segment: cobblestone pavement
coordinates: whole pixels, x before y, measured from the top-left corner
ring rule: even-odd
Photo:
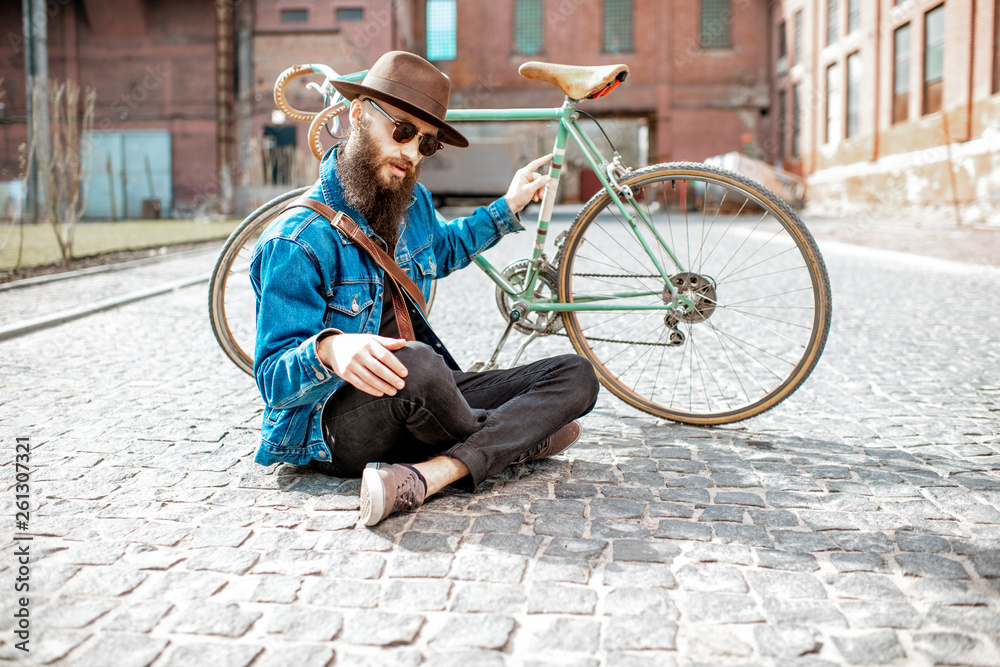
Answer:
[[[251,380],[224,359],[208,329],[204,287],[186,289],[0,344],[0,477],[4,482],[0,601],[0,659],[71,665],[573,665],[1000,665],[1000,336],[1000,270],[822,242],[834,287],[834,324],[825,355],[808,383],[774,411],[744,423],[716,428],[685,427],[645,416],[603,392],[580,441],[568,454],[506,472],[474,494],[446,493],[373,529],[356,528],[358,484],[283,465],[263,469],[253,463],[262,404]],[[433,319],[462,364],[487,355],[501,328],[487,279],[472,269],[442,283]],[[15,435],[31,438],[30,652],[27,657],[13,647],[15,555],[13,465]],[[501,265],[529,244],[524,238],[506,240],[491,254]],[[550,338],[531,351],[534,356],[569,349],[565,338]]]

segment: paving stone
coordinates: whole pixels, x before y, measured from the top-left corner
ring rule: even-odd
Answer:
[[[819,552],[833,550],[838,547],[823,533],[819,533],[785,530],[772,530],[771,534],[778,546],[794,551],[805,552]]]
[[[456,556],[451,573],[453,577],[461,580],[482,581],[488,581],[496,583],[517,583],[521,581],[527,565],[527,559],[523,557],[505,553],[485,552],[486,553],[462,554]]]
[[[969,576],[962,564],[954,560],[932,554],[904,553],[895,555],[896,560],[903,569],[904,573],[914,576],[937,577],[952,579],[967,579]]]
[[[763,597],[786,599],[802,598],[815,599],[822,599],[826,597],[825,590],[817,578],[812,575],[802,573],[768,570],[748,571],[747,576],[750,586]]]
[[[712,592],[745,593],[749,590],[742,574],[738,568],[726,565],[700,563],[685,565],[677,573],[677,578],[682,589],[697,592]]]
[[[616,561],[606,564],[604,571],[603,582],[605,586],[622,587],[636,587],[634,586],[673,588],[678,585],[669,567],[662,564],[638,562]]]
[[[278,650],[270,649],[254,662],[254,667],[282,667],[289,664],[293,664],[297,667],[326,667],[331,664],[334,658],[334,652],[332,648],[315,645],[307,646],[283,646]]]
[[[700,524],[687,521],[673,520],[661,520],[655,533],[654,537],[676,540],[686,540],[707,541],[711,539],[712,533],[711,527]]]
[[[714,526],[716,535],[722,543],[762,547],[773,547],[773,541],[764,528],[760,526],[736,524],[719,523]]]
[[[850,533],[834,533],[829,535],[840,547],[846,551],[857,551],[871,553],[889,553],[894,551],[894,544],[887,536],[881,533],[854,532]]]
[[[884,573],[888,573],[889,570],[885,563],[884,557],[873,553],[834,553],[830,555],[832,564],[841,572],[849,572],[860,571]]]
[[[363,610],[346,615],[342,632],[340,638],[347,643],[353,644],[377,646],[387,646],[412,643],[424,622],[423,615],[391,613],[379,610]]]
[[[450,581],[444,580],[431,580],[401,581],[397,580],[390,583],[386,586],[382,596],[381,607],[417,611],[439,611],[445,609],[452,585]]]
[[[250,595],[249,600],[257,602],[289,603],[295,601],[302,582],[300,578],[280,575],[262,575],[257,578],[257,583],[252,594]]]
[[[596,498],[590,501],[589,516],[593,519],[613,519],[636,518],[641,516],[646,504],[637,501],[626,499],[614,499]]]
[[[527,608],[528,613],[590,614],[594,611],[597,601],[596,591],[586,587],[567,584],[547,582],[539,582],[532,584],[528,599]]]
[[[270,634],[278,634],[287,639],[295,641],[319,641],[323,642],[333,640],[341,630],[343,623],[343,618],[341,614],[325,608],[297,604],[277,606],[272,613],[266,631]]]
[[[677,620],[679,613],[670,595],[665,588],[653,588],[619,587],[608,592],[603,603],[604,614],[609,616],[628,615],[638,616],[643,615],[652,615],[673,620]]]
[[[598,557],[603,551],[607,545],[607,541],[573,538],[555,538],[544,552],[545,556],[589,559]]]
[[[939,553],[951,551],[951,546],[946,538],[930,535],[919,535],[904,531],[900,531],[896,533],[896,540],[901,550],[906,551],[929,553]]]
[[[547,652],[559,653],[564,659],[566,653],[578,653],[595,654],[598,650],[601,625],[598,620],[569,618],[555,618],[550,620],[546,619],[533,620],[528,648],[535,655],[543,655]]]
[[[753,523],[767,528],[782,527],[796,527],[800,524],[799,519],[796,514],[786,510],[760,510],[750,509],[749,513]]]
[[[351,579],[330,579],[324,578],[317,582],[305,596],[306,600],[312,604],[325,607],[350,607],[373,608],[378,604],[379,584],[371,581],[358,581]]]
[[[34,619],[39,627],[63,630],[84,628],[99,618],[118,606],[118,602],[107,600],[78,599],[62,596],[55,599],[35,613]]]
[[[847,624],[845,618],[834,603],[827,601],[805,600],[784,600],[767,598],[763,600],[762,604],[765,615],[769,624],[791,624],[825,626],[846,628]]]
[[[930,578],[928,579],[916,579],[909,582],[909,587],[913,592],[915,599],[928,604],[941,605],[978,606],[988,604],[990,599],[988,595],[972,588],[964,581]]]
[[[755,638],[760,649],[761,654],[783,658],[794,658],[813,653],[818,653],[823,646],[820,633],[812,628],[794,625],[779,625],[775,626],[755,626],[754,631]]]
[[[151,637],[145,634],[119,633],[109,633],[96,638],[76,652],[70,664],[81,667],[91,666],[102,667],[108,665],[109,657],[114,656],[115,667],[144,667],[150,664],[162,654],[168,643],[166,638]]]
[[[785,570],[805,572],[812,572],[819,569],[816,559],[812,554],[773,550],[761,550],[757,552],[758,563],[761,567],[779,570]]]
[[[455,551],[458,543],[458,537],[454,535],[431,533],[425,533],[409,531],[402,535],[399,542],[399,547],[410,551],[419,552],[433,552],[450,553]]]
[[[995,637],[1000,636],[1000,616],[992,609],[985,607],[956,607],[931,606],[927,612],[927,621],[941,626],[946,629],[952,629],[964,632],[982,633]]]
[[[636,538],[643,541],[650,536],[650,530],[637,523],[609,520],[602,520],[604,521],[593,522],[590,527],[590,537],[594,538],[610,540],[620,540],[626,538]]]
[[[815,496],[799,493],[773,491],[766,494],[767,505],[776,508],[816,508],[821,506],[819,498]]]
[[[688,598],[686,608],[687,618],[696,623],[702,622],[715,623],[754,623],[764,621],[765,617],[757,603],[751,596],[710,592],[701,592]]]
[[[840,653],[849,664],[884,664],[892,662],[906,656],[896,637],[895,633],[891,631],[882,631],[861,636],[841,637],[833,636],[832,640]]]
[[[718,505],[737,505],[763,508],[765,505],[763,498],[759,495],[755,493],[743,492],[725,492],[719,491],[715,496],[713,502]]]
[[[169,612],[173,607],[172,603],[165,601],[146,601],[144,602],[136,602],[121,609],[111,617],[109,621],[103,626],[103,630],[121,632],[149,633]]]
[[[703,509],[697,521],[706,522],[721,522],[725,521],[739,523],[743,522],[744,509],[738,506],[724,505],[709,505]]]
[[[590,563],[583,560],[560,558],[540,558],[535,561],[534,566],[530,574],[530,578],[536,581],[563,581],[575,583],[586,583],[590,580],[591,568]],[[616,564],[609,563],[608,568]]]
[[[912,606],[908,604],[876,602],[867,601],[859,602],[844,601],[839,606],[848,620],[849,625],[853,628],[906,628],[911,629],[918,628],[921,624],[922,618],[920,613]]]
[[[653,616],[615,616],[606,620],[604,631],[602,635],[604,648],[609,651],[626,650],[648,650],[659,649],[674,650],[676,646],[676,639],[677,627],[675,623],[665,622]]]
[[[469,583],[457,586],[451,610],[460,613],[476,612],[483,613],[516,614],[524,611],[527,598],[525,589],[518,585]]]
[[[492,514],[476,517],[471,526],[470,532],[514,534],[517,533],[525,518],[520,514]]]
[[[487,534],[483,536],[479,543],[481,547],[523,556],[534,556],[543,540],[543,536],[506,534],[499,534]]]
[[[95,597],[116,597],[121,596],[133,590],[148,577],[145,573],[127,570],[123,567],[107,566],[105,567],[93,567],[85,569],[77,574],[65,584],[61,592],[65,595]]]
[[[536,535],[543,535],[567,537],[582,537],[588,521],[582,517],[578,518],[559,516],[546,516],[537,517],[534,526],[534,531]]]
[[[531,508],[531,513],[542,515],[551,515],[577,517],[582,517],[586,506],[584,502],[579,500],[561,499],[556,500],[537,500],[532,503]]]
[[[668,488],[659,490],[660,499],[664,501],[699,503],[706,505],[710,503],[710,496],[708,490],[701,488]]]
[[[726,545],[718,543],[696,544],[689,552],[688,550],[687,557],[693,561],[726,563],[738,565],[750,565],[754,563],[753,551],[746,547],[735,545]]]
[[[901,602],[906,598],[890,577],[866,572],[850,572],[833,576],[827,581],[838,597],[842,598],[883,601]]]
[[[694,514],[694,510],[689,507],[675,503],[661,502],[655,502],[648,505],[649,517],[663,517],[692,518]]]
[[[618,539],[613,542],[613,560],[618,561],[636,561],[656,563],[668,562],[674,552],[661,544],[639,540]]]
[[[442,629],[429,641],[432,646],[438,646],[470,648],[499,649],[506,644],[515,624],[514,619],[508,616],[485,614],[468,614],[449,618]]]
[[[229,574],[244,574],[252,568],[261,555],[252,551],[221,547],[200,549],[190,550],[190,556],[185,563],[186,569],[195,571],[200,570],[206,570]]]
[[[454,558],[451,554],[412,553],[399,553],[389,562],[388,577],[442,577],[446,576],[452,565]]]
[[[558,498],[591,498],[597,496],[597,487],[591,484],[554,484],[554,495]]]
[[[172,628],[173,632],[203,635],[219,635],[231,638],[237,638],[243,636],[254,621],[261,616],[261,612],[252,610],[245,610],[236,604],[222,604],[211,602],[193,601],[184,606],[177,615],[177,620]]]
[[[442,667],[465,667],[469,665],[481,665],[485,667],[503,667],[504,661],[502,654],[495,650],[476,649],[460,650],[443,650],[439,649],[430,654],[431,664]]]
[[[928,656],[936,662],[944,663],[961,664],[955,662],[964,654],[974,649],[980,643],[975,639],[964,634],[937,632],[927,632],[913,635],[913,646],[920,652]]]
[[[981,576],[991,578],[1000,578],[1000,553],[984,553],[971,556],[971,559],[976,570]]]
[[[250,664],[263,651],[263,647],[237,644],[199,643],[192,645],[174,646],[172,651],[167,655],[163,664],[172,667],[199,667],[205,665],[225,665],[235,667],[244,667]]]

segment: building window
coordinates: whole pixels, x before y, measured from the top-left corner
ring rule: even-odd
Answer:
[[[793,85],[792,94],[792,123],[791,154],[792,158],[799,158],[801,154],[801,84],[797,83]]]
[[[280,16],[281,23],[308,23],[308,9],[281,9]]]
[[[603,52],[633,52],[633,23],[632,0],[604,0],[603,9]]]
[[[861,0],[848,0],[848,18],[847,33],[849,34],[857,30],[860,26]]]
[[[426,9],[427,60],[447,60],[456,58],[456,29],[457,17],[456,0],[427,0]]]
[[[928,114],[940,111],[942,107],[943,77],[944,21],[944,6],[943,4],[925,13],[923,113]]]
[[[826,67],[826,109],[825,142],[829,143],[839,140],[842,135],[841,121],[843,110],[841,94],[840,76],[838,64],[834,63]]]
[[[782,161],[786,156],[786,150],[787,116],[787,92],[783,90],[779,92],[778,103],[778,156]]]
[[[893,124],[908,120],[909,102],[910,58],[910,24],[908,23],[894,30],[894,61],[893,84],[893,99],[892,110]]]
[[[787,57],[787,46],[786,25],[785,21],[781,21],[778,25],[777,29],[778,49],[778,58],[782,59]]]
[[[803,19],[802,10],[797,10],[794,15],[793,49],[792,54],[792,64],[793,66],[801,62],[802,56],[802,45]]]
[[[861,73],[862,65],[859,51],[855,51],[847,56],[846,62],[847,70],[846,111],[845,136],[849,138],[857,136],[859,132],[859,102],[861,82]]]
[[[514,40],[513,49],[515,53],[524,54],[537,54],[542,50],[543,38],[543,23],[542,0],[517,0],[515,5],[514,20]]]
[[[722,48],[729,48],[731,44],[730,30],[732,19],[731,0],[702,0],[700,22],[700,46],[707,49]]]
[[[364,7],[338,7],[335,11],[335,17],[338,22],[348,22],[363,21],[364,17]]]
[[[993,44],[992,85],[992,92],[995,94],[1000,92],[1000,5],[994,10],[994,21],[993,34],[994,40]]]
[[[837,6],[838,0],[827,0],[827,26],[826,45],[832,45],[837,39]]]

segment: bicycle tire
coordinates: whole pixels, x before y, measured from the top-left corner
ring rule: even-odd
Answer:
[[[630,405],[653,415],[688,424],[711,425],[740,421],[771,409],[795,391],[813,371],[828,338],[832,312],[829,277],[814,239],[791,208],[766,188],[741,175],[698,163],[657,164],[630,173],[619,182],[633,190],[637,204],[653,217],[655,234],[633,216],[672,283],[696,304],[692,312],[672,319],[661,310],[564,311],[564,326],[576,351],[592,362],[603,386]],[[673,301],[667,283],[608,194],[602,189],[587,202],[568,231],[557,255],[559,300],[565,304],[596,296],[613,305],[661,305]],[[670,344],[674,331],[683,335],[683,342]],[[663,244],[669,245],[678,261],[675,265]]]
[[[310,186],[306,186],[282,194],[262,205],[244,219],[231,234],[221,250],[212,273],[209,287],[208,304],[211,328],[216,339],[226,356],[244,372],[253,375],[253,345],[256,334],[255,310],[256,306],[255,297],[248,276],[252,251],[261,233],[291,200],[308,190]],[[436,291],[436,282],[433,282],[426,302],[429,315]]]

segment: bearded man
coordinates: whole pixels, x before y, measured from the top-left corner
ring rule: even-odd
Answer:
[[[369,252],[333,227],[328,217],[302,206],[288,209],[264,232],[253,253],[251,276],[257,299],[256,381],[266,405],[256,462],[266,465],[281,461],[342,477],[361,477],[361,522],[370,526],[403,509],[419,506],[427,497],[450,484],[470,489],[508,466],[549,457],[569,447],[579,436],[578,418],[593,409],[599,387],[591,364],[575,354],[555,357],[513,369],[473,373],[461,372],[413,303],[409,304],[415,341],[400,338],[399,312],[410,330],[409,315],[393,306],[391,280]],[[417,183],[421,162],[446,145],[466,148],[468,140],[445,121],[451,81],[426,60],[404,51],[382,55],[360,83],[336,82],[333,86],[350,101],[351,133],[322,159],[319,179],[305,196],[347,216],[397,263],[426,296],[432,281],[466,265],[505,234],[522,230],[517,214],[529,202],[540,198],[551,177],[534,172],[552,157],[542,157],[516,172],[506,196],[462,219],[443,222],[436,217],[430,193]]]

